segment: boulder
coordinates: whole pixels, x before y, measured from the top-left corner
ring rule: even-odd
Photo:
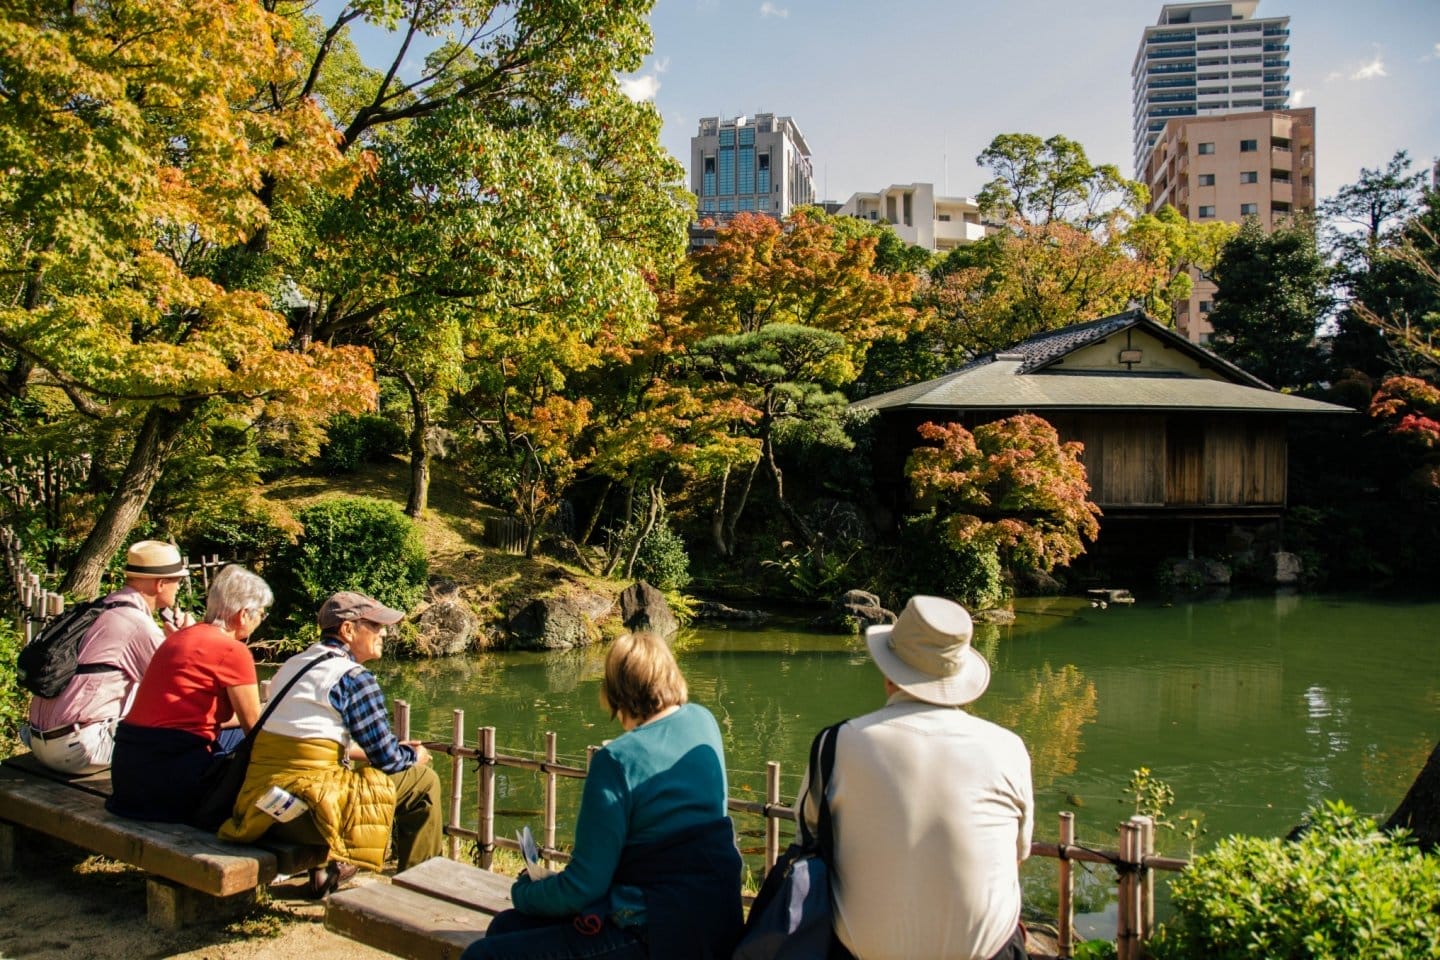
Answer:
[[[1231,581],[1231,569],[1224,563],[1208,558],[1174,560],[1171,569],[1173,580],[1180,587],[1195,587],[1229,585]]]
[[[852,607],[865,607],[882,608],[880,597],[870,592],[856,589],[847,591],[839,597],[834,606],[840,609]]]
[[[714,621],[758,624],[770,619],[770,614],[764,611],[746,610],[735,608],[719,602],[706,601],[698,604],[693,613],[694,619],[698,621]]]
[[[599,635],[592,623],[565,600],[553,598],[532,600],[508,620],[509,649],[539,651],[564,650],[590,643]]]
[[[841,630],[848,633],[864,633],[866,627],[896,622],[896,615],[880,605],[880,597],[862,590],[847,590],[835,602],[827,614],[811,619],[811,626],[824,630]]]
[[[1279,551],[1272,554],[1270,558],[1271,562],[1268,571],[1268,580],[1272,583],[1279,585],[1290,585],[1298,582],[1302,572],[1302,562],[1300,556],[1294,553],[1283,551]]]
[[[466,603],[456,596],[452,599],[441,600],[430,605],[417,618],[417,643],[421,650],[432,656],[450,656],[468,651],[475,639],[478,626],[478,619]]]
[[[642,580],[633,584],[621,593],[619,600],[621,622],[628,631],[648,631],[668,640],[678,632],[679,625],[664,596],[657,588]]]

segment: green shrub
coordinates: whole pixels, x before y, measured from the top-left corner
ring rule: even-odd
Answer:
[[[1411,958],[1440,956],[1440,858],[1422,853],[1401,835],[1381,834],[1374,823],[1342,803],[1327,803],[1310,811],[1308,829],[1297,842],[1241,836],[1224,840],[1171,883],[1171,899],[1177,915],[1159,931],[1149,946],[1157,960],[1297,960],[1313,958]]]
[[[682,537],[671,529],[667,519],[663,518],[653,528],[642,543],[636,559],[635,574],[659,589],[666,592],[683,590],[690,582],[689,557]]]
[[[396,609],[407,610],[421,599],[427,580],[429,563],[419,533],[410,519],[393,503],[362,497],[342,497],[319,502],[301,510],[296,516],[304,530],[294,545],[282,552],[270,581],[276,588],[292,625],[313,622],[319,604],[332,593],[346,589],[364,593]]]
[[[1000,605],[1007,597],[1000,558],[993,544],[976,542],[954,545],[940,532],[934,514],[906,518],[902,531],[902,560],[905,572],[902,594],[920,593],[947,596],[973,610],[991,609]]]
[[[25,715],[29,695],[18,686],[16,671],[16,660],[21,645],[19,633],[10,619],[0,620],[0,758],[7,757],[13,753],[18,742],[18,725]]]
[[[365,414],[354,416],[341,414],[331,420],[327,433],[327,440],[318,458],[322,469],[329,474],[353,473],[364,463],[382,461],[389,456],[405,452],[408,448],[408,437],[405,427],[393,419],[375,414]]]
[[[254,568],[260,568],[291,545],[300,531],[300,525],[287,508],[254,495],[241,498],[216,497],[206,500],[186,516],[184,524],[172,524],[171,531],[195,558],[213,555]]]

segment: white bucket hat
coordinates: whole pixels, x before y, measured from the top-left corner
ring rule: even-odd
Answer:
[[[945,598],[930,596],[913,596],[894,624],[867,628],[866,639],[872,657],[883,674],[903,691],[924,702],[947,706],[964,705],[978,699],[988,687],[991,672],[988,663],[970,644],[973,628],[971,616],[961,605]]]
[[[124,575],[128,578],[151,579],[164,579],[190,576],[189,571],[182,558],[178,549],[174,544],[155,540],[143,540],[135,543],[128,550]]]

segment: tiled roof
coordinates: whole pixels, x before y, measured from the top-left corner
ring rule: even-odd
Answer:
[[[1140,310],[1131,311],[1041,334],[999,352],[983,356],[957,370],[936,379],[857,401],[853,408],[882,410],[977,409],[1016,410],[1107,409],[1234,412],[1297,414],[1351,412],[1348,408],[1275,391],[1249,374],[1149,319]],[[1222,380],[1159,372],[1103,372],[1054,369],[1054,361],[1134,325],[1143,325],[1149,333],[1190,354],[1229,379]]]

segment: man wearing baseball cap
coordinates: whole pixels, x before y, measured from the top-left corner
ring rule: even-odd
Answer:
[[[86,631],[77,652],[77,673],[56,697],[34,697],[19,734],[39,762],[59,772],[76,775],[96,773],[110,767],[116,726],[129,710],[140,681],[158,647],[170,633],[194,623],[193,617],[175,609],[177,590],[190,573],[176,545],[161,541],[142,539],[128,548],[123,587],[103,598],[104,609]],[[163,626],[155,621],[156,612],[163,616]]]
[[[361,866],[381,870],[391,835],[401,871],[441,853],[442,836],[440,784],[425,747],[416,741],[400,742],[389,725],[384,695],[373,673],[362,665],[381,656],[387,629],[403,620],[404,614],[362,594],[346,591],[328,597],[319,612],[320,641],[288,661],[270,681],[271,696],[276,697],[294,680],[257,735],[245,781],[231,819],[220,827],[221,839],[250,843],[266,833],[289,842],[329,845],[332,862],[311,872],[310,892],[317,897],[333,891]],[[308,805],[308,815],[280,824],[254,805],[273,785],[286,790]]]
[[[860,960],[925,957],[940,960],[1025,960],[1019,865],[1029,854],[1034,812],[1029,754],[1019,736],[962,709],[983,695],[991,677],[988,663],[971,645],[972,621],[963,606],[942,597],[914,596],[894,624],[870,627],[865,635],[870,654],[882,674],[887,701],[881,708],[838,727],[832,776],[825,790],[833,831],[834,932],[841,944]],[[818,828],[818,807],[806,774],[802,808],[808,824]]]

